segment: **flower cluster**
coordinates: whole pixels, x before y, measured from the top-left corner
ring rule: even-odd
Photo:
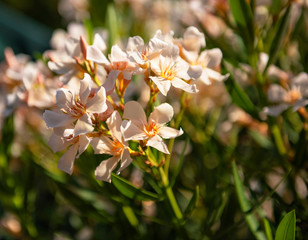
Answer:
[[[64,152],[58,163],[58,168],[72,175],[75,160],[91,145],[95,154],[109,154],[110,158],[102,161],[95,171],[95,175],[98,180],[111,181],[111,174],[114,169],[118,173],[129,165],[135,156],[143,156],[146,163],[150,151],[159,151],[167,155],[172,150],[168,148],[164,140],[178,137],[183,134],[183,129],[166,125],[172,121],[174,113],[173,107],[169,103],[163,102],[159,106],[157,96],[167,96],[169,91],[173,88],[191,94],[199,92],[196,86],[197,81],[209,86],[213,81],[222,81],[228,77],[220,74],[219,69],[222,56],[220,49],[202,50],[205,46],[205,37],[196,27],[189,27],[184,33],[183,38],[175,38],[172,31],[164,34],[159,29],[147,44],[140,36],[130,37],[125,48],[118,44],[111,47],[110,55],[105,55],[107,47],[104,31],[95,29],[93,38],[88,37],[84,28],[77,24],[70,24],[67,32],[57,31],[50,42],[55,49],[46,51],[43,55],[45,62],[32,63],[18,59],[8,50],[6,51],[7,72],[5,81],[15,87],[11,91],[22,100],[26,101],[28,105],[48,109],[43,113],[43,118],[48,128],[54,130],[48,143],[54,152]],[[129,85],[135,84],[141,77],[150,89],[146,112],[140,103],[131,99],[127,100],[126,90]],[[138,144],[134,149],[130,148],[130,140]],[[163,161],[154,164],[163,164]],[[89,39],[93,39],[92,45]]]

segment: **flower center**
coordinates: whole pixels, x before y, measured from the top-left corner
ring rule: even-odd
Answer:
[[[302,96],[302,95],[299,88],[294,88],[292,89],[287,93],[285,101],[293,104],[294,103],[303,97]]]
[[[121,155],[124,148],[124,145],[120,142],[116,140],[113,140],[112,147],[112,155],[116,156]]]
[[[126,69],[128,65],[129,64],[125,61],[120,61],[116,62],[112,62],[112,69],[114,70],[118,70],[122,71]]]
[[[176,73],[175,64],[169,64],[167,67],[163,68],[161,68],[161,77],[165,79],[170,80],[174,79],[174,76],[175,78],[177,71]]]
[[[153,120],[151,123],[146,126],[145,127],[145,132],[147,135],[147,136],[151,137],[157,135],[158,131],[160,127],[161,126],[157,125]]]

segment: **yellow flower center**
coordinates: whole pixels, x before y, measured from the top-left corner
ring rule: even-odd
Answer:
[[[160,127],[160,126],[155,123],[156,122],[152,122],[146,126],[145,127],[145,132],[147,135],[147,136],[151,137],[157,135],[158,131]]]
[[[124,148],[124,145],[120,142],[116,140],[113,140],[112,147],[112,155],[117,156],[117,155],[121,155]]]
[[[302,96],[302,95],[299,88],[293,88],[295,89],[291,89],[286,96],[286,97],[285,101],[293,104],[294,103],[303,97]]]
[[[167,67],[163,68],[161,66],[161,77],[165,79],[170,80],[174,79],[174,77],[175,77],[177,73],[175,68],[175,64],[173,63],[174,64],[169,64]]]

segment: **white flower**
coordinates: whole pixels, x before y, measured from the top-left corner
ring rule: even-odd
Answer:
[[[264,108],[263,112],[269,115],[273,116],[277,116],[281,114],[285,110],[291,106],[293,111],[297,111],[300,108],[308,105],[308,73],[300,73],[299,75],[292,79],[291,83],[288,89],[286,89],[277,84],[272,84],[267,91],[268,99],[271,102],[276,103],[276,105]]]
[[[145,140],[147,141],[146,145],[153,147],[164,153],[169,154],[169,151],[167,147],[162,138],[168,139],[177,137],[183,134],[182,129],[178,130],[165,126],[172,118],[174,113],[172,106],[167,103],[164,103],[156,107],[149,117],[148,121],[147,121],[145,113],[139,102],[131,101],[125,104],[123,118],[129,119],[129,121],[123,121],[123,131],[125,140]]]
[[[60,109],[60,111],[54,111],[46,110],[43,116],[47,126],[52,128],[57,127],[61,127],[67,125],[76,121],[74,132],[73,136],[90,132],[93,130],[92,121],[92,114],[97,113],[101,113],[107,110],[106,97],[105,89],[101,86],[97,91],[92,98],[91,94],[91,90],[90,85],[92,80],[88,74],[85,74],[85,78],[81,81],[80,88],[79,96],[76,96],[69,90],[62,88],[57,91],[56,97],[57,105]]]
[[[128,148],[128,144],[123,138],[121,130],[122,120],[120,114],[115,110],[112,115],[106,120],[107,125],[111,134],[111,137],[104,136],[95,138],[91,141],[91,145],[92,145],[96,154],[101,154],[103,153],[108,154],[113,156],[106,160],[102,161],[95,171],[95,175],[98,180],[102,180],[104,181],[111,182],[111,173],[117,166],[120,160],[121,161],[120,168],[116,171],[118,173],[127,167],[132,161]]]
[[[108,55],[109,61],[105,56],[100,49],[93,45],[87,47],[87,59],[96,63],[103,65],[105,69],[109,72],[108,76],[103,86],[104,86],[108,95],[112,93],[115,87],[116,81],[119,78],[126,82],[127,85],[131,79],[133,74],[137,74],[142,71],[136,63],[131,61],[125,52],[117,45],[112,46],[111,50],[111,54]]]
[[[170,44],[162,53],[160,56],[151,60],[151,69],[155,74],[155,76],[150,76],[150,78],[156,85],[162,94],[166,96],[171,86],[178,88],[190,93],[195,93],[199,91],[196,88],[195,84],[189,84],[182,80],[189,80],[192,78],[188,74],[189,64],[179,57],[179,51],[177,46]]]
[[[54,152],[58,152],[60,151],[67,150],[61,157],[58,162],[58,168],[63,171],[69,174],[72,174],[75,159],[79,157],[87,148],[91,140],[85,135],[73,136],[74,132],[74,127],[71,123],[69,126],[58,128],[54,128],[55,131],[51,137],[49,141],[49,145]]]

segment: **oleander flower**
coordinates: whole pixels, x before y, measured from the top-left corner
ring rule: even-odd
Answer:
[[[290,84],[287,89],[277,84],[272,84],[269,88],[267,92],[269,102],[276,103],[274,106],[264,107],[263,112],[271,116],[277,116],[281,114],[285,110],[291,107],[293,111],[297,111],[300,108],[308,105],[308,73],[301,73],[292,79]]]
[[[160,56],[151,60],[150,65],[151,69],[155,75],[149,77],[156,85],[162,94],[166,96],[171,86],[178,88],[190,93],[194,93],[198,92],[195,84],[189,84],[183,80],[189,81],[188,80],[192,79],[188,74],[189,64],[181,58],[179,56],[179,50],[177,46],[173,44],[169,44],[169,46],[164,50]]]
[[[134,101],[130,101],[125,104],[123,118],[129,119],[129,121],[123,121],[122,127],[123,129],[124,138],[126,141],[131,140],[142,140],[146,141],[146,145],[155,148],[164,153],[170,154],[168,149],[162,138],[168,139],[177,137],[183,134],[182,129],[178,130],[165,126],[172,118],[174,113],[172,106],[167,103],[164,103],[156,107],[149,117],[147,122],[145,113],[142,107],[138,102]]]
[[[77,158],[86,150],[90,142],[90,138],[88,138],[85,134],[81,134],[74,137],[74,126],[75,125],[71,124],[66,126],[57,128],[54,129],[54,132],[50,138],[49,145],[54,152],[57,152],[67,150],[61,157],[58,162],[58,168],[63,171],[69,174],[72,174],[75,160]]]
[[[129,37],[127,45],[126,50],[129,57],[131,59],[135,62],[141,67],[143,68],[147,68],[149,64],[149,61],[156,57],[157,57],[162,53],[163,49],[167,47],[168,45],[167,43],[159,39],[154,37],[150,40],[148,44],[145,44],[143,40],[140,36],[137,36],[133,37]]]
[[[95,175],[98,180],[102,180],[104,181],[111,182],[111,175],[112,171],[116,168],[120,161],[120,166],[116,173],[118,173],[127,167],[132,161],[129,150],[127,141],[125,141],[122,135],[121,129],[122,121],[120,114],[115,110],[110,117],[105,121],[109,129],[111,136],[104,136],[93,138],[91,144],[94,150],[95,154],[104,154],[102,153],[108,154],[113,156],[106,160],[102,161],[95,171]]]
[[[86,73],[84,79],[80,81],[80,87],[79,96],[73,94],[70,90],[62,88],[57,91],[56,97],[56,101],[59,111],[54,111],[46,110],[43,116],[46,123],[48,127],[53,128],[58,127],[62,127],[71,123],[75,122],[74,132],[73,137],[74,136],[91,132],[94,128],[92,125],[92,114],[101,113],[107,110],[106,97],[105,89],[101,86],[93,92],[90,86],[92,81],[89,75]]]
[[[220,81],[224,81],[229,75],[222,75],[217,71],[220,67],[221,62],[222,58],[222,53],[220,49],[216,48],[208,50],[204,50],[199,54],[201,48],[206,46],[204,34],[199,31],[196,27],[190,26],[192,27],[187,28],[182,39],[179,40],[181,55],[190,65],[188,73],[190,77],[195,79],[199,79],[207,85],[211,84],[211,80]]]
[[[103,65],[107,72],[108,72],[108,76],[104,84],[105,90],[106,88],[107,95],[111,94],[115,88],[116,80],[119,79],[123,80],[125,86],[130,82],[133,74],[138,74],[142,72],[142,69],[135,62],[131,61],[126,52],[125,52],[117,45],[112,46],[111,51],[108,57],[109,61],[105,56],[100,49],[93,45],[87,47],[87,55],[86,59],[94,62],[95,63]]]

